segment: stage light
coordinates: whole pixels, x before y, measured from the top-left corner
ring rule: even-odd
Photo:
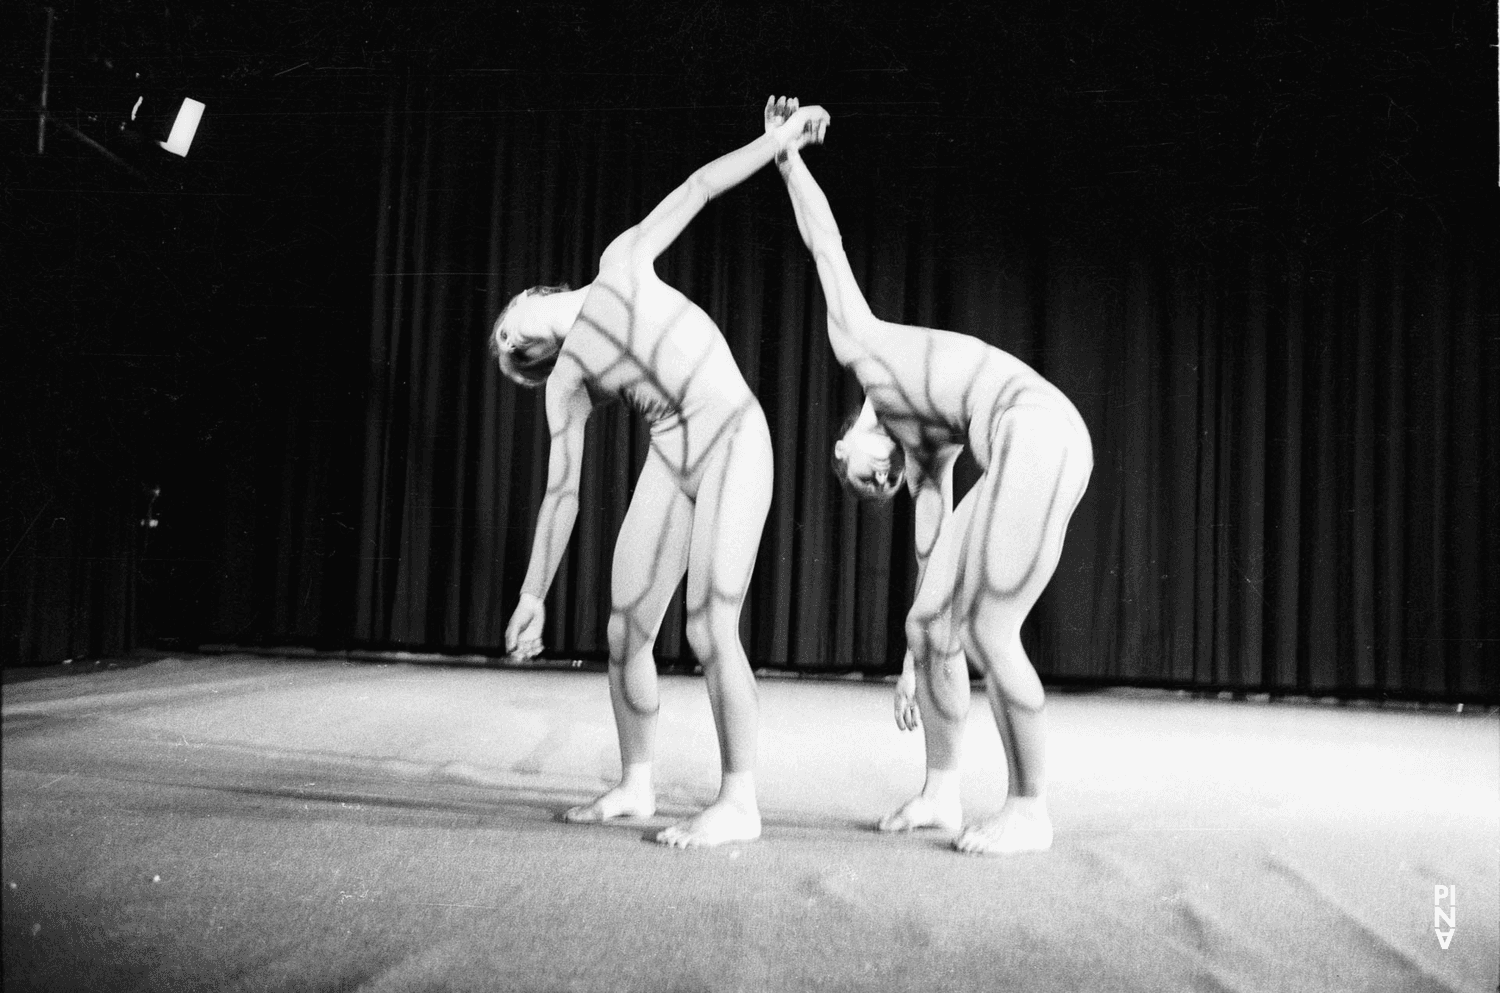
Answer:
[[[205,109],[205,104],[192,98],[184,98],[173,123],[167,140],[159,143],[165,150],[182,157],[186,157]]]

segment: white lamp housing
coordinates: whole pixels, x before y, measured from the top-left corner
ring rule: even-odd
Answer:
[[[160,143],[163,148],[179,156],[185,157],[194,138],[198,126],[206,105],[192,98],[185,98],[178,112],[166,141]]]

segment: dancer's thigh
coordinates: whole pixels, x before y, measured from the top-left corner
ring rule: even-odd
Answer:
[[[610,633],[628,638],[627,651],[633,651],[639,640],[652,641],[673,595],[685,572],[693,527],[693,502],[683,491],[677,476],[654,450],[647,457],[616,540],[612,569],[612,626],[623,625],[622,631]]]
[[[728,608],[736,618],[749,584],[771,499],[774,469],[770,436],[763,413],[757,405],[746,412],[734,433],[719,442],[724,448],[710,460],[697,494],[689,556],[687,602],[690,613],[714,613]]]
[[[1042,407],[1014,407],[1000,418],[992,445],[992,462],[971,493],[975,500],[969,527],[960,553],[961,569],[956,602],[960,615],[974,620],[976,611],[1001,606],[1017,628],[1055,572],[1069,519],[1082,495],[1093,466],[1088,441],[1065,414]]]

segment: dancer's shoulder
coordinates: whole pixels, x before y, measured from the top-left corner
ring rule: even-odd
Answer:
[[[601,254],[599,267],[601,275],[611,271],[618,271],[648,270],[654,272],[654,256],[642,249],[642,227],[638,224],[629,228],[616,237],[609,243]]]

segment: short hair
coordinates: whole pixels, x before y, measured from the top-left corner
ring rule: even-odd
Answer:
[[[904,479],[905,467],[905,451],[901,444],[895,443],[890,460],[892,475],[895,484],[888,491],[873,495],[854,486],[848,475],[848,456],[839,456],[836,444],[831,460],[832,471],[845,491],[863,501],[883,503],[892,499]],[[860,417],[861,410],[857,408],[843,420],[835,440],[844,438]]]
[[[831,460],[831,469],[845,489],[852,493],[856,492],[848,481],[848,456],[838,454],[837,441],[845,437],[856,422],[861,411],[857,408],[842,421],[835,437],[835,443]]]
[[[557,356],[556,351],[535,359],[526,358],[501,345],[500,332],[507,318],[518,302],[525,298],[550,295],[568,291],[572,288],[565,283],[553,285],[540,285],[526,289],[515,295],[500,312],[493,323],[488,347],[506,376],[528,388],[536,388],[543,384],[555,365]]]

